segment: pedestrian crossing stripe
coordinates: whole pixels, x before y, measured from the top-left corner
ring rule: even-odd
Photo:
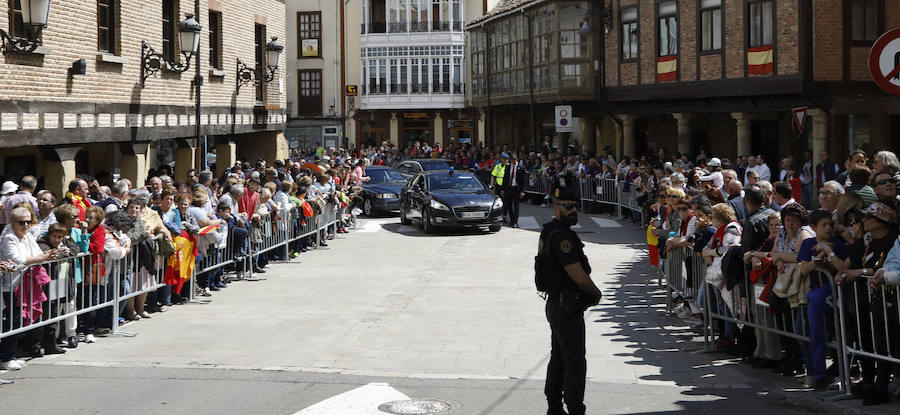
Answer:
[[[410,399],[409,397],[385,383],[370,383],[361,387],[345,392],[322,401],[293,414],[296,415],[386,415],[378,409],[379,405],[394,401]]]
[[[599,226],[602,228],[620,228],[623,226],[614,220],[606,218],[602,218],[592,217],[591,219]]]

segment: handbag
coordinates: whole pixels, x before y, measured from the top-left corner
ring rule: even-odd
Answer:
[[[708,266],[707,271],[705,278],[706,282],[715,286],[718,288],[722,287],[724,283],[724,277],[722,271],[721,265],[721,261],[722,257],[718,256],[713,259],[712,264]]]
[[[303,216],[308,218],[314,216],[315,214],[313,208],[308,202],[304,201],[303,203],[302,201],[302,208]]]

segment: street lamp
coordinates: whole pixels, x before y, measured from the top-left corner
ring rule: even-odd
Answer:
[[[236,80],[236,87],[238,94],[241,87],[253,81],[255,75],[257,81],[262,81],[267,83],[272,81],[280,63],[280,58],[285,47],[277,40],[277,37],[272,37],[272,40],[266,44],[266,60],[267,72],[263,80],[261,74],[264,68],[258,68],[259,73],[250,68],[239,58],[237,59]]]
[[[20,53],[32,53],[40,44],[38,38],[43,28],[47,26],[51,4],[51,0],[20,0],[22,21],[26,32],[24,37],[16,37],[12,36],[4,30],[0,29],[0,37],[2,37],[2,44],[0,44],[0,48],[5,55],[9,51]],[[12,12],[9,17],[12,18]]]
[[[200,38],[202,27],[194,18],[194,14],[187,13],[184,20],[179,24],[178,30],[179,50],[185,61],[169,62],[164,55],[158,53],[144,41],[142,41],[141,87],[145,87],[145,82],[148,77],[157,73],[164,62],[170,70],[177,72],[186,72],[190,67],[191,60],[199,52]]]

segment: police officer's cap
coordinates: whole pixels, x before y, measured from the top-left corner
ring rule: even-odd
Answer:
[[[564,188],[558,188],[554,191],[553,198],[556,201],[578,201],[579,197],[575,193],[568,189]]]

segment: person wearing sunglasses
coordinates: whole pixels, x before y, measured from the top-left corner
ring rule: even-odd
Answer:
[[[893,209],[897,209],[898,205],[897,198],[897,182],[892,175],[885,173],[880,173],[875,176],[872,182],[875,193],[879,201],[887,205]]]
[[[5,332],[19,328],[23,320],[21,316],[22,306],[12,293],[21,288],[26,270],[32,265],[56,259],[58,251],[54,250],[42,251],[33,235],[29,232],[29,228],[36,222],[34,213],[26,202],[26,206],[18,205],[9,212],[11,232],[5,232],[0,240],[0,261],[15,263],[15,268],[1,274],[0,281],[0,293],[3,299],[3,325],[1,331]],[[0,340],[0,370],[20,370],[23,362],[15,358],[22,335],[13,335]]]
[[[590,277],[591,268],[583,251],[584,244],[570,227],[578,223],[578,196],[569,190],[557,188],[553,195],[554,219],[543,226],[539,241],[539,250],[535,266],[536,271],[535,280],[539,291],[546,293],[545,313],[551,329],[551,357],[548,365],[545,392],[549,407],[547,415],[564,415],[563,401],[570,415],[583,415],[586,409],[583,402],[586,374],[584,310],[599,303],[602,294]]]

